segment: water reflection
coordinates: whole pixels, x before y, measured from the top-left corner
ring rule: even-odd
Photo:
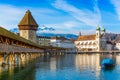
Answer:
[[[18,76],[22,76],[24,73],[21,75],[21,72],[25,70],[23,69],[26,69],[28,66],[27,65],[31,64],[31,61],[22,61],[22,62],[15,65],[6,65],[0,66],[0,80],[21,80],[16,78],[17,77],[22,79],[22,78]]]
[[[88,68],[99,69],[100,67],[100,54],[78,54],[77,56],[76,54],[75,64],[77,69],[83,70],[84,68]]]
[[[107,57],[107,54],[68,54],[64,55],[52,55],[42,56],[34,62],[35,66],[28,72],[32,72],[28,75],[25,75],[27,76],[23,79],[21,80],[110,80],[114,79],[115,80],[119,80],[120,76],[119,77],[120,71],[120,55],[118,54],[114,54],[112,55],[114,60],[115,60],[116,64],[117,65],[113,68],[109,70],[102,70],[101,67],[101,61]],[[18,73],[25,69],[29,67],[28,64],[32,63],[30,62],[28,62],[15,67],[16,66],[9,67],[11,66],[1,67],[0,68],[0,80],[8,80],[12,75],[16,76],[16,73]]]
[[[120,62],[120,55],[119,53],[116,57],[116,64],[118,64],[119,66]]]
[[[56,59],[57,58],[54,57],[50,58],[50,69],[51,71],[55,71],[56,69]]]
[[[49,56],[45,56],[41,58],[43,59],[40,59],[38,63],[39,65],[40,66],[36,68],[36,80],[46,80],[50,79],[55,80],[66,80],[64,79],[73,80],[88,80],[89,77],[89,80],[94,80],[92,79],[97,80],[95,79],[99,80],[104,79],[105,75],[103,73],[107,74],[105,70],[101,70],[101,61],[105,58],[106,58],[107,55],[105,54],[76,54],[78,55],[74,54],[65,54],[67,55],[63,55]],[[113,55],[113,59],[116,61],[118,60],[116,59],[120,59],[120,56],[118,55]],[[114,68],[112,72],[109,73],[113,73],[115,69]],[[118,61],[118,63],[116,62],[117,64],[120,64]],[[119,57],[116,57],[117,56]]]

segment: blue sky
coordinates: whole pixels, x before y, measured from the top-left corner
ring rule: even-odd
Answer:
[[[91,34],[95,32],[96,26],[100,25],[98,26],[102,27],[103,26],[105,27],[107,32],[109,32],[120,33],[120,0],[21,0],[1,0],[0,3],[0,26],[1,26],[9,30],[9,29],[16,28],[21,19],[24,15],[27,10],[29,9],[36,20],[40,28],[43,24],[44,25],[48,27],[52,27],[55,28],[55,31],[40,31],[43,32],[62,33],[70,33],[77,34],[81,31],[84,34]]]

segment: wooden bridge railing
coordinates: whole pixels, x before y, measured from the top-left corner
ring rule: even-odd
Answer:
[[[31,48],[27,48],[20,46],[14,45],[4,44],[0,43],[0,52],[4,52],[8,53],[13,52],[45,52],[43,50]]]

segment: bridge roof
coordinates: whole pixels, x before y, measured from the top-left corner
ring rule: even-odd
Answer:
[[[31,41],[21,37],[5,29],[1,27],[0,28],[0,36],[2,36],[16,40],[27,44],[32,45],[30,46],[41,47],[35,43],[31,42]]]
[[[2,27],[0,27],[0,36],[3,36],[14,40],[19,41],[32,46],[42,49],[65,49],[63,48],[58,47],[46,46],[41,46],[35,43],[31,42],[31,41],[21,37],[7,30]]]

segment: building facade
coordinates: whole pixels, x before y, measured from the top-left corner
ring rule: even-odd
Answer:
[[[116,50],[120,50],[120,41],[116,41],[116,44],[114,48]]]
[[[52,46],[56,47],[69,48],[72,50],[75,50],[75,47],[74,42],[73,42],[69,39],[63,37],[57,36],[53,37],[52,37],[50,41]]]
[[[26,39],[36,43],[36,31],[38,27],[38,25],[32,15],[30,11],[28,10],[25,14],[24,16],[18,25],[18,27],[20,31],[20,36]]]
[[[77,50],[82,51],[97,51],[106,50],[107,45],[106,47],[107,42],[106,44],[106,40],[105,36],[106,32],[104,28],[103,27],[101,31],[100,27],[97,27],[96,30],[96,34],[92,35],[84,35],[83,37],[81,34],[75,42],[75,45],[77,49]]]
[[[50,37],[42,36],[37,36],[37,43],[41,46],[51,46],[50,43]]]

